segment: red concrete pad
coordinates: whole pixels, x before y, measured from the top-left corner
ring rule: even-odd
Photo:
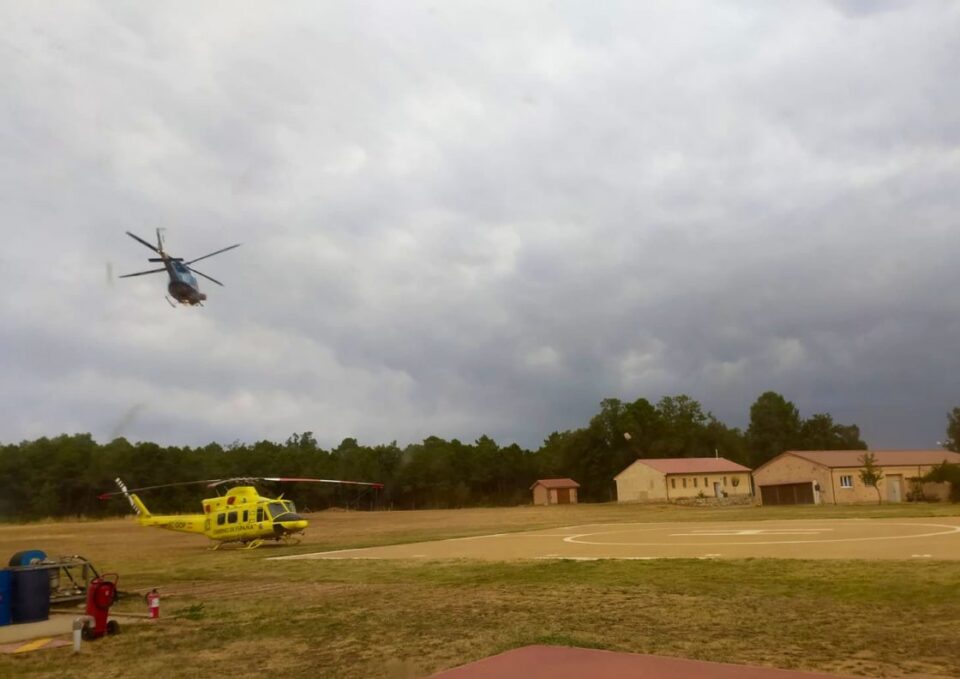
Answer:
[[[593,678],[614,679],[622,678],[639,679],[837,679],[837,675],[831,675],[682,659],[642,654],[622,653],[601,650],[533,645],[520,648],[433,675],[433,679],[576,679]]]

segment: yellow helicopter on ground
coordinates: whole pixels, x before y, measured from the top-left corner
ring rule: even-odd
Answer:
[[[261,496],[252,484],[257,481],[322,483],[362,486],[380,490],[384,484],[324,479],[277,477],[254,477],[184,482],[128,489],[120,478],[114,479],[120,491],[101,494],[99,498],[103,500],[122,494],[129,502],[142,526],[152,526],[182,532],[203,534],[215,542],[214,550],[227,543],[242,543],[245,549],[255,549],[268,540],[298,545],[299,537],[308,526],[308,521],[299,515],[293,503],[280,497],[272,498]],[[135,492],[171,487],[202,484],[214,488],[231,485],[225,494],[202,500],[203,514],[182,514],[154,515],[149,510]]]

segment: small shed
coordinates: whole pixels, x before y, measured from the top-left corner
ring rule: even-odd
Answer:
[[[576,481],[568,478],[558,478],[554,479],[539,479],[530,488],[533,492],[533,505],[576,504],[579,485]]]

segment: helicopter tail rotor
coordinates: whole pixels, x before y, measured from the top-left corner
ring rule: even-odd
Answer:
[[[127,499],[135,513],[139,516],[144,517],[149,517],[150,513],[142,501],[135,494],[131,494],[121,479],[118,476],[115,480],[116,485],[120,488],[120,492]]]

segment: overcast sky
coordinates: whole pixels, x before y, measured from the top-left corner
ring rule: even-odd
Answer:
[[[689,394],[730,425],[745,426],[754,398],[770,388],[795,402],[805,417],[820,411],[859,425],[870,447],[934,447],[944,436],[947,410],[960,404],[960,8],[957,2],[350,2],[13,2],[0,3],[0,229],[0,443],[72,431],[181,445],[283,438],[310,429],[328,447],[351,435],[366,444],[417,441],[430,434],[471,441],[481,434],[535,448],[550,432],[584,426],[603,399]],[[238,241],[243,247],[196,265],[227,287],[200,280],[209,299],[205,308],[170,308],[162,275],[111,281],[108,275],[149,269],[149,251],[123,234],[128,229],[150,240],[159,225],[171,252],[191,259]]]

